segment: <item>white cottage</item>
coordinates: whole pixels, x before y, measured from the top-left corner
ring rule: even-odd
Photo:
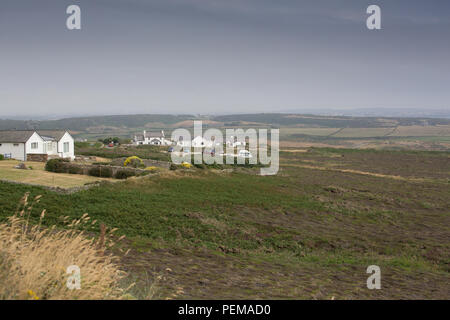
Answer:
[[[162,130],[158,132],[146,132],[146,130],[144,130],[142,135],[135,135],[133,141],[134,145],[172,145],[172,141],[169,141],[171,140],[165,138],[165,135],[163,130]]]
[[[56,156],[62,158],[68,158],[72,160],[75,158],[74,149],[74,139],[68,131],[58,131],[40,130],[36,132],[46,141],[46,147],[44,147],[44,153],[46,153],[50,156]]]
[[[48,158],[57,158],[55,157],[74,159],[74,138],[66,131],[0,131],[0,154],[7,158],[15,159],[23,161],[34,160],[44,161]]]

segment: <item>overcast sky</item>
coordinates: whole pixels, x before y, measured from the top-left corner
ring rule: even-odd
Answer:
[[[0,0],[0,117],[27,115],[162,113],[278,112],[288,110],[335,108],[450,108],[450,0],[391,0],[385,1],[371,0],[133,0]],[[371,4],[378,4],[382,11],[382,30],[371,31],[366,28],[366,9]],[[81,7],[82,30],[69,31],[66,27],[66,7],[74,3]]]

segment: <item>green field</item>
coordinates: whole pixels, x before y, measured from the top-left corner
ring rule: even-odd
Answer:
[[[128,238],[123,246],[132,249],[129,255],[122,257],[122,267],[138,282],[134,295],[138,298],[152,283],[157,286],[157,298],[233,299],[282,298],[293,299],[448,298],[450,237],[450,154],[446,152],[409,152],[312,148],[305,152],[281,152],[282,165],[278,176],[258,176],[256,169],[236,169],[232,172],[219,170],[169,171],[165,174],[96,187],[70,195],[62,195],[37,187],[0,183],[0,211],[2,219],[12,214],[24,193],[30,190],[33,196],[43,194],[41,202],[33,208],[33,217],[36,222],[42,209],[47,209],[46,225],[60,224],[60,216],[80,217],[86,211],[92,218],[117,229]],[[380,265],[382,272],[382,290],[367,290],[366,285],[366,267],[372,264]],[[162,280],[155,281],[159,274]]]

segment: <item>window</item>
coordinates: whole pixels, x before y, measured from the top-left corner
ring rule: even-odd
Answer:
[[[48,151],[52,151],[53,147],[52,149],[52,142],[48,142],[50,143],[47,143],[47,149]]]
[[[37,142],[33,142],[32,144],[31,142],[31,149],[37,149],[38,147],[38,143]]]
[[[64,153],[68,153],[69,151],[69,142],[64,142],[63,146],[64,148]]]
[[[15,142],[14,147],[18,147],[19,145],[20,144],[16,143]]]

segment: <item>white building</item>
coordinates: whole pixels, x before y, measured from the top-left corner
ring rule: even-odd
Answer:
[[[75,158],[74,149],[74,139],[68,131],[58,131],[40,130],[36,132],[48,143],[44,147],[44,153],[46,153],[50,156],[54,155],[61,158],[68,158],[72,160]]]
[[[135,135],[133,140],[133,144],[138,145],[172,145],[172,141],[168,139],[165,138],[165,135],[163,129],[159,132],[147,132],[144,130],[142,135]]]
[[[0,154],[6,158],[10,158],[25,161],[32,157],[45,156],[41,159],[52,158],[57,158],[55,157],[74,159],[74,138],[66,131],[0,131]]]

